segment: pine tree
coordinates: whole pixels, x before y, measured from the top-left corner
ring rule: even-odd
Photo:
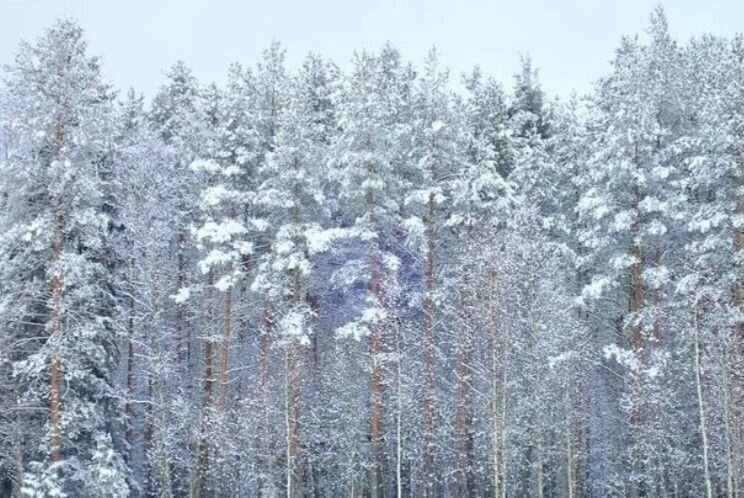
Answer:
[[[347,263],[343,279],[350,283],[363,283],[367,289],[358,318],[344,325],[339,331],[340,336],[368,339],[370,368],[369,433],[369,488],[373,497],[383,494],[384,450],[384,401],[383,354],[387,348],[384,330],[388,315],[385,282],[389,274],[397,269],[398,258],[386,249],[392,229],[399,224],[402,195],[403,176],[397,168],[400,151],[395,145],[406,131],[397,113],[404,111],[401,100],[406,98],[407,80],[410,76],[401,63],[399,53],[390,47],[385,47],[379,57],[366,53],[356,54],[353,72],[346,79],[338,106],[341,131],[334,145],[333,180],[339,182],[339,204],[349,222],[349,227],[364,245],[365,260],[352,260]]]
[[[45,434],[29,452],[29,461],[23,477],[23,493],[33,496],[65,495],[72,496],[129,496],[129,473],[112,430],[117,411],[113,382],[118,359],[117,341],[119,330],[113,319],[116,300],[113,275],[115,261],[109,255],[112,218],[109,203],[112,117],[112,90],[102,81],[99,59],[88,56],[82,30],[71,20],[59,20],[33,45],[22,43],[14,65],[8,69],[6,110],[19,139],[7,162],[3,176],[8,209],[4,214],[6,227],[2,252],[8,264],[4,264],[2,307],[10,323],[23,324],[16,332],[34,344],[34,348],[16,352],[13,365],[26,404],[42,403],[49,408]]]

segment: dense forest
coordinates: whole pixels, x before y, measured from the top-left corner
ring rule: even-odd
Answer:
[[[287,68],[281,44],[272,43],[254,65],[231,64],[223,85],[200,83],[183,61],[166,70],[159,92],[147,99],[133,90],[119,92],[106,82],[100,59],[89,54],[81,26],[61,18],[33,43],[22,42],[0,88],[0,497],[314,498],[489,497],[744,497],[744,37],[704,36],[680,43],[670,36],[664,11],[656,8],[644,32],[621,39],[608,71],[587,95],[558,100],[542,92],[537,71],[528,57],[507,87],[477,69],[452,78],[433,50],[421,64],[410,63],[390,44],[339,65],[312,53],[299,68]]]

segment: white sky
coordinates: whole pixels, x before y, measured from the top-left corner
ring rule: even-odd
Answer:
[[[312,50],[346,67],[355,48],[376,49],[388,39],[401,50],[405,58],[420,62],[430,47],[436,43],[442,60],[455,76],[477,64],[510,87],[512,75],[518,70],[519,53],[529,53],[540,71],[543,86],[549,93],[567,95],[572,90],[587,91],[594,80],[605,72],[622,34],[644,33],[649,15],[658,0],[215,0],[0,0],[0,63],[10,63],[20,39],[33,40],[58,16],[66,14],[78,19],[86,30],[92,52],[103,56],[105,75],[120,88],[133,86],[151,96],[158,89],[164,69],[182,57],[203,82],[222,81],[229,62],[253,63],[272,40],[278,39],[285,45],[290,68],[298,64]],[[664,0],[672,34],[681,39],[705,33],[728,35],[744,30],[744,0]]]

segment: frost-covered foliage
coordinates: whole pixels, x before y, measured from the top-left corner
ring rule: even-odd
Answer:
[[[0,250],[3,256],[0,303],[4,329],[12,339],[3,350],[18,406],[26,407],[24,425],[34,427],[18,450],[27,466],[19,483],[29,496],[100,496],[113,483],[111,496],[127,496],[129,473],[119,451],[109,451],[120,437],[112,431],[118,417],[115,384],[119,328],[115,320],[117,299],[113,269],[117,262],[110,250],[117,210],[112,195],[112,169],[113,93],[101,78],[98,60],[87,55],[81,28],[65,19],[53,25],[35,45],[23,44],[7,74],[7,94],[2,106],[5,124],[15,138],[3,166],[3,232]],[[107,452],[105,459],[98,456],[101,451]]]
[[[282,45],[274,42],[255,65],[230,65],[224,85],[202,85],[183,61],[166,70],[163,86],[149,102],[132,90],[117,96],[101,77],[100,60],[87,54],[82,31],[72,20],[57,21],[35,44],[22,43],[14,63],[4,69],[0,113],[0,497],[286,497],[743,496],[744,470],[744,40],[706,36],[681,45],[671,38],[663,10],[655,9],[645,36],[623,38],[607,73],[587,96],[563,101],[545,96],[533,61],[524,56],[510,91],[475,67],[455,86],[433,50],[420,66],[408,63],[392,45],[357,53],[346,71],[315,54],[289,70]]]

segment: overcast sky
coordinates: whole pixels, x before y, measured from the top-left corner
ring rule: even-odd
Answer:
[[[530,53],[539,69],[544,88],[550,93],[566,95],[572,90],[587,91],[594,80],[605,72],[621,34],[644,33],[649,14],[658,0],[230,0],[0,0],[0,63],[11,62],[20,39],[32,40],[58,16],[67,14],[79,20],[86,30],[92,52],[103,56],[106,76],[119,87],[133,86],[151,96],[158,89],[165,68],[182,57],[203,82],[222,81],[229,62],[253,63],[272,40],[277,39],[286,45],[289,65],[296,66],[310,50],[321,54],[347,66],[354,49],[377,48],[388,39],[401,49],[405,58],[420,61],[435,43],[443,61],[456,76],[476,64],[508,85],[518,67],[519,53]],[[744,30],[744,0],[668,0],[664,3],[673,35],[682,39],[705,33],[728,35]]]

